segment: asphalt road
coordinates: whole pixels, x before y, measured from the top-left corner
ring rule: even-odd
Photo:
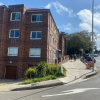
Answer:
[[[19,91],[5,92],[1,92],[0,95],[0,100],[100,100],[100,72],[99,74],[87,80],[86,78],[86,80],[82,82],[69,85],[66,85],[54,87],[49,88],[37,89],[31,90]],[[99,57],[95,59],[97,60],[97,61],[95,65],[96,66],[100,68],[100,57]]]

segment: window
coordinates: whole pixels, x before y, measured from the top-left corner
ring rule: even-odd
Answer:
[[[54,53],[54,59],[56,59],[56,53]]]
[[[30,48],[30,51],[29,56],[32,57],[41,57],[41,49],[39,48]]]
[[[50,35],[50,44],[51,42],[51,33]]]
[[[41,39],[41,33],[42,35],[41,31],[32,31],[31,34],[31,39]]]
[[[32,16],[32,22],[42,22],[42,14],[35,14],[33,15]]]
[[[49,50],[49,58],[51,58],[51,50]]]
[[[55,48],[57,44],[56,45],[56,40],[55,43]]]
[[[18,30],[10,30],[9,38],[19,38],[19,32],[21,32],[17,29]]]
[[[55,42],[54,41],[54,37],[53,40],[53,45]]]
[[[50,27],[52,27],[52,18],[50,16]]]
[[[8,56],[18,56],[18,47],[9,47],[8,50]]]
[[[50,49],[49,51],[49,59],[50,57]]]
[[[21,13],[19,12],[15,12],[11,13],[11,20],[14,21],[19,21],[21,17]]]
[[[55,30],[55,35],[56,33],[56,28]]]

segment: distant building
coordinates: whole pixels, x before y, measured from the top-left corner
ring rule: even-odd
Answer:
[[[32,67],[36,65],[41,61],[45,61],[49,63],[55,63],[56,55],[56,51],[58,50],[59,42],[59,31],[55,23],[51,13],[49,9],[27,9],[24,4],[20,4],[22,5],[12,5],[8,6],[8,8],[5,6],[0,6],[0,78],[11,79],[16,79],[20,78],[24,76],[26,70],[30,67]],[[64,53],[66,52],[62,51],[62,55],[66,54]]]
[[[66,54],[67,56],[67,52],[66,43],[67,41],[66,40],[65,33],[64,32],[60,32],[59,37],[59,61],[66,59],[64,57]]]

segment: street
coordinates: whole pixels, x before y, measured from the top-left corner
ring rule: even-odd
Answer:
[[[68,85],[64,85],[60,86],[47,88],[37,89],[28,90],[20,91],[3,92],[0,93],[0,100],[100,100],[100,73],[98,73],[98,75],[91,77],[93,78],[87,79],[86,80],[79,83],[72,84]],[[96,62],[95,66],[100,68],[100,57],[96,57],[95,60],[96,58]]]

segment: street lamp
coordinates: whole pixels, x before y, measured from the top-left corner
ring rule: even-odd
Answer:
[[[94,71],[94,35],[93,32],[94,34],[93,29],[93,23],[94,11],[94,0],[92,0],[92,71]]]

